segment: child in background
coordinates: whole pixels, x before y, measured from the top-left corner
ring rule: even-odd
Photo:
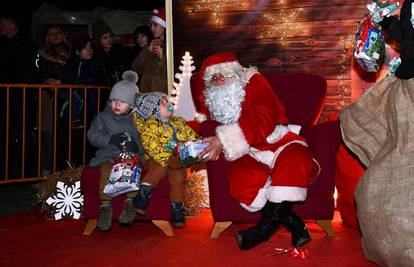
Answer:
[[[167,175],[171,186],[170,199],[171,197],[171,209],[172,213],[171,222],[176,227],[183,227],[185,223],[184,218],[184,194],[186,178],[186,169],[179,163],[179,158],[174,152],[177,145],[181,142],[198,140],[198,136],[186,123],[185,119],[173,115],[173,108],[166,94],[159,92],[153,92],[149,93],[138,93],[136,99],[136,113],[133,114],[134,121],[137,131],[140,133],[143,147],[147,158],[147,172],[143,179],[138,194],[134,199],[133,203],[136,210],[140,215],[145,215],[147,206],[153,190],[163,178]]]
[[[122,76],[123,80],[116,83],[112,88],[109,98],[109,102],[104,111],[100,112],[93,121],[88,132],[88,139],[91,144],[98,148],[96,155],[90,162],[90,166],[99,166],[101,172],[99,188],[100,192],[100,205],[98,221],[98,231],[110,231],[112,223],[112,198],[104,194],[103,190],[111,172],[115,157],[119,155],[125,145],[127,152],[134,152],[140,155],[143,161],[144,152],[140,146],[140,137],[135,129],[131,112],[134,105],[135,94],[139,91],[136,85],[138,78],[136,73],[132,71],[125,71]],[[125,201],[122,212],[119,218],[119,224],[123,226],[131,226],[135,219],[136,213],[131,200],[136,196],[137,192],[129,192]],[[130,136],[132,140],[127,142],[126,134]]]

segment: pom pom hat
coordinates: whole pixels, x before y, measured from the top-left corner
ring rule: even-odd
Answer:
[[[125,71],[122,75],[122,80],[116,83],[112,88],[109,98],[111,100],[120,100],[131,105],[132,106],[134,106],[135,102],[135,94],[139,92],[139,90],[136,84],[138,80],[138,75],[133,71]]]
[[[166,8],[162,7],[158,9],[156,9],[154,10],[154,14],[151,18],[150,20],[156,22],[162,26],[162,27],[166,28],[166,20],[165,9]]]
[[[137,93],[135,101],[136,110],[137,114],[146,120],[152,116],[154,116],[159,119],[160,119],[161,115],[160,110],[161,101],[164,97],[168,102],[168,95],[165,94],[161,92],[152,92],[148,93]]]

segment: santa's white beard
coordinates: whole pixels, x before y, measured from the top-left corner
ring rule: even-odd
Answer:
[[[241,103],[243,102],[245,95],[244,84],[239,77],[233,77],[223,85],[219,86],[206,85],[205,96],[206,105],[208,108],[212,118],[213,119],[223,124],[227,124],[232,123],[237,121],[240,116],[241,110]]]

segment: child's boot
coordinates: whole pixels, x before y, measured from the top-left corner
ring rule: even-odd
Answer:
[[[98,227],[98,231],[102,232],[106,232],[111,230],[112,224],[112,205],[110,201],[102,201],[100,205],[99,212],[98,222],[97,227]]]
[[[173,226],[178,227],[184,227],[185,225],[185,224],[184,203],[180,202],[171,202],[171,222]]]
[[[146,183],[142,183],[140,187],[137,195],[133,200],[133,205],[137,213],[144,216],[146,214],[146,210],[149,202],[149,200],[151,197],[153,188],[152,185]]]
[[[128,227],[132,227],[133,224],[135,220],[136,214],[135,208],[134,207],[132,203],[132,198],[126,198],[124,202],[123,208],[121,214],[119,218],[119,225],[121,226]]]

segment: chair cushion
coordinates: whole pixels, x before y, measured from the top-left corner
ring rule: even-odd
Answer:
[[[263,75],[275,91],[279,98],[285,106],[286,113],[289,123],[304,126],[316,125],[321,114],[326,96],[327,88],[326,80],[320,76],[303,73],[274,73],[264,72]]]
[[[81,190],[84,196],[83,217],[86,219],[97,218],[99,214],[99,205],[100,201],[99,186],[100,172],[99,168],[89,167],[84,167],[81,176]],[[144,216],[137,216],[137,220],[170,220],[171,215],[170,206],[170,187],[168,179],[163,179],[154,190],[147,209],[147,214]],[[125,195],[121,195],[112,199],[113,212],[113,219],[118,219],[123,207],[123,202],[125,198]]]

